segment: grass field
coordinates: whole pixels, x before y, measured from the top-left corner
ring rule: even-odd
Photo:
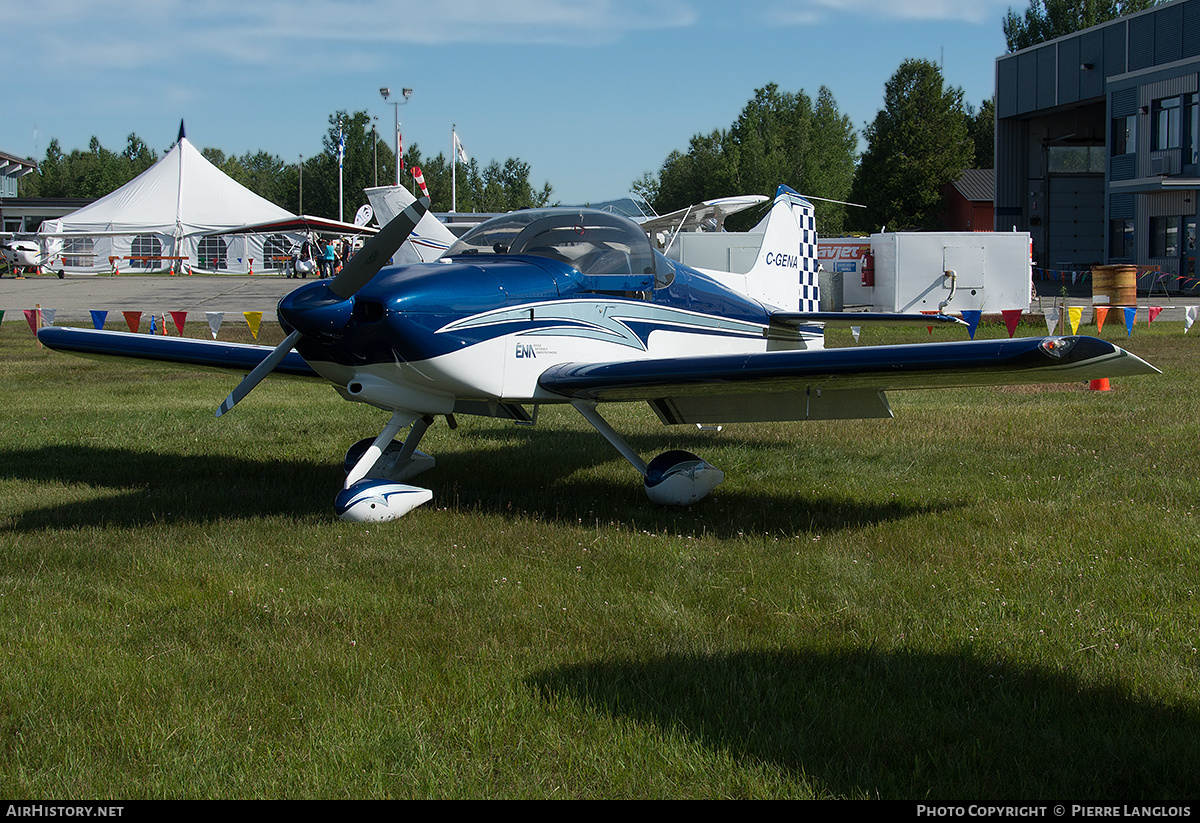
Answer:
[[[859,798],[1132,801],[1197,799],[1200,767],[1200,618],[1197,497],[1200,340],[1174,323],[1138,328],[1125,345],[1164,370],[1164,375],[1114,380],[1109,393],[1079,385],[893,393],[894,420],[739,426],[715,432],[663,427],[645,406],[615,408],[608,417],[643,455],[687,447],[726,471],[727,481],[702,503],[679,510],[653,507],[631,467],[573,411],[545,407],[535,428],[464,417],[455,432],[439,422],[421,444],[439,463],[416,482],[433,489],[434,501],[393,524],[344,524],[331,514],[345,448],[386,423],[384,412],[341,401],[327,385],[271,379],[220,421],[212,412],[241,376],[85,360],[38,349],[23,323],[0,330],[0,374],[8,407],[0,438],[0,796],[11,798]],[[863,343],[929,339],[923,330],[866,334]],[[854,345],[848,333],[830,334],[830,345]],[[1126,339],[1115,323],[1101,336]]]

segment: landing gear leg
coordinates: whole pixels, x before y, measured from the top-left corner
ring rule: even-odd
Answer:
[[[575,401],[571,404],[595,428],[643,475],[645,492],[651,501],[663,505],[689,505],[701,499],[724,480],[724,473],[690,452],[678,450],[669,451],[657,456],[648,465],[635,451],[599,414],[594,403],[583,401]]]
[[[398,518],[432,498],[431,490],[396,482],[433,466],[433,458],[416,451],[417,445],[434,420],[429,415],[417,419],[414,415],[396,411],[379,436],[369,443],[361,440],[347,455],[347,474],[344,487],[335,500],[335,510],[342,519],[354,521],[384,521]],[[392,443],[400,429],[411,422],[412,428],[403,445]]]

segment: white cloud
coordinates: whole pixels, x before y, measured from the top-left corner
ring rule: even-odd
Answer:
[[[597,45],[612,42],[631,32],[680,28],[695,24],[698,15],[689,0],[508,0],[456,0],[444,4],[423,0],[259,0],[127,0],[119,6],[97,0],[67,0],[18,11],[16,0],[0,0],[0,11],[9,11],[8,17],[29,21],[23,34],[37,43],[40,52],[68,64],[122,66],[149,65],[170,55],[219,55],[224,59],[250,64],[267,62],[304,49],[337,57],[338,49],[395,47],[470,43],[511,44]]]
[[[999,25],[1006,11],[1015,4],[1019,4],[1019,0],[917,0],[910,2],[906,0],[773,0],[765,14],[770,21],[778,25],[812,25],[833,20],[851,24],[856,20],[871,22],[882,20],[918,20],[964,22],[978,24],[993,22]]]

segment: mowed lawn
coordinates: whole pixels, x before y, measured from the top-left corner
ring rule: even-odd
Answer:
[[[668,510],[647,502],[637,473],[571,409],[542,408],[535,428],[462,416],[455,431],[439,420],[422,444],[438,465],[415,481],[434,490],[434,501],[392,524],[344,524],[331,512],[346,448],[383,428],[385,412],[341,400],[326,384],[271,378],[221,420],[212,413],[241,375],[77,358],[39,349],[23,322],[0,328],[0,374],[7,406],[0,431],[0,796],[11,798],[835,798],[1138,801],[1195,800],[1200,763],[1200,602],[1197,593],[1200,341],[1176,322],[1102,331],[1159,367],[1164,375],[1116,379],[1107,393],[1079,385],[892,393],[895,420],[733,425],[714,431],[662,426],[646,406],[613,407],[606,416],[646,458],[673,447],[695,451],[726,472],[727,481],[696,506]],[[830,346],[965,338],[965,331],[915,331],[830,332]],[[977,336],[1007,336],[999,325],[981,327]],[[278,327],[263,327],[262,343],[280,340]],[[1042,335],[1040,320],[1017,334]]]

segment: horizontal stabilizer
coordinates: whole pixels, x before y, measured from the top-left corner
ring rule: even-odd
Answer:
[[[120,357],[226,370],[250,371],[273,352],[273,347],[184,338],[149,335],[126,332],[58,327],[44,327],[38,331],[38,341],[52,349],[89,357]],[[310,377],[319,376],[298,353],[291,351],[273,368],[273,373]]]

